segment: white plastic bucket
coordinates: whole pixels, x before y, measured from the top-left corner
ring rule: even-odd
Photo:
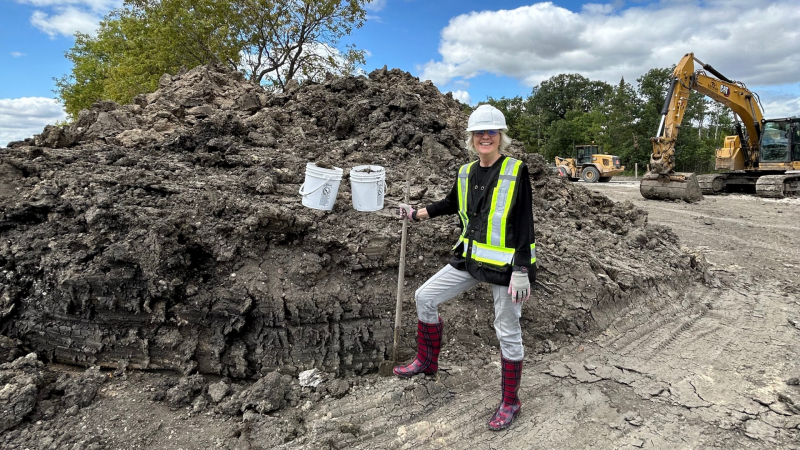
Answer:
[[[341,168],[336,167],[329,169],[318,167],[313,163],[307,163],[305,175],[305,180],[299,191],[302,197],[302,204],[309,208],[328,211],[332,210],[335,202],[343,172]]]
[[[353,207],[358,211],[377,211],[383,209],[384,201],[384,195],[386,187],[385,180],[385,170],[382,166],[364,165],[351,168],[350,175]]]

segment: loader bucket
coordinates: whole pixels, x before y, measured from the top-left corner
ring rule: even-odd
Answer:
[[[697,178],[694,173],[681,173],[675,172],[668,175],[661,174],[661,175],[649,172],[643,177],[640,187],[640,192],[642,196],[648,199],[661,200],[681,200],[692,203],[704,199]]]

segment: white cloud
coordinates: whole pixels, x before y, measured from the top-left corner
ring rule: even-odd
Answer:
[[[451,91],[452,94],[454,98],[462,103],[469,105],[473,104],[472,103],[471,97],[469,93],[466,91],[461,90],[457,90],[455,91]]]
[[[763,109],[764,118],[780,118],[800,115],[800,85],[796,85],[793,90],[791,85],[788,90],[782,89],[777,89],[761,86],[748,86],[749,88],[758,93],[760,98]]]
[[[774,85],[796,82],[800,67],[800,47],[790,44],[800,39],[800,9],[796,0],[707,0],[703,2],[687,1],[667,1],[620,11],[610,6],[588,4],[579,12],[573,12],[548,2],[509,10],[474,12],[454,17],[441,32],[440,61],[430,61],[420,67],[421,77],[440,85],[486,73],[512,77],[531,87],[559,73],[579,73],[590,78],[617,83],[622,76],[631,81],[653,68],[675,65],[685,53],[690,52],[728,76],[751,84]]]
[[[785,101],[778,101],[766,103],[763,103],[764,111],[764,116],[769,119],[789,117],[796,117],[800,116],[800,97],[796,97]]]
[[[587,14],[597,14],[601,15],[613,13],[614,9],[614,5],[608,4],[603,4],[589,3],[582,6],[582,11]]]
[[[61,105],[55,99],[40,97],[26,97],[15,99],[0,99],[0,147],[6,146],[8,142],[21,140],[32,136],[41,132],[46,125],[65,120],[66,115]]]
[[[37,8],[31,15],[30,22],[36,28],[54,38],[60,35],[71,36],[76,32],[80,32],[94,35],[102,17],[113,9],[122,5],[122,0],[15,0],[19,3],[31,5]]]
[[[17,0],[18,3],[32,5],[39,8],[54,7],[78,6],[84,9],[89,9],[96,12],[105,13],[114,7],[119,6],[122,2],[118,0]]]
[[[68,7],[61,10],[56,15],[49,15],[42,11],[34,11],[30,20],[32,25],[47,34],[53,39],[58,35],[71,36],[76,32],[80,32],[88,34],[95,34],[98,24],[102,17],[98,15],[72,7]]]
[[[19,52],[18,52],[14,51],[16,52],[11,52],[11,56],[15,58],[19,58],[20,57],[26,56],[26,54]]]
[[[364,5],[364,8],[369,11],[376,12],[383,10],[386,6],[388,0],[372,0],[371,2]]]

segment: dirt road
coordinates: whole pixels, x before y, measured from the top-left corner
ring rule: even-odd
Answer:
[[[615,182],[587,186],[619,202],[630,201],[649,212],[649,221],[670,226],[686,245],[707,258],[713,275],[705,285],[698,285],[679,296],[658,294],[623,309],[609,329],[578,341],[545,346],[550,352],[537,354],[529,344],[521,391],[523,412],[511,429],[500,433],[490,432],[484,424],[499,400],[499,352],[491,346],[472,349],[468,365],[453,365],[454,355],[464,351],[455,335],[443,348],[439,376],[403,380],[372,375],[349,379],[350,391],[344,397],[325,396],[268,415],[220,416],[191,405],[177,411],[152,401],[149,393],[165,375],[135,372],[126,379],[105,383],[96,402],[75,414],[6,433],[4,448],[51,448],[65,429],[96,448],[273,448],[296,449],[340,448],[605,449],[800,449],[800,284],[797,279],[800,266],[800,200],[765,200],[739,195],[712,197],[695,204],[647,201],[641,197],[634,182]]]
[[[800,198],[768,199],[745,195],[706,196],[704,200],[695,204],[679,202],[659,202],[644,199],[639,193],[637,183],[631,180],[587,185],[591,189],[604,194],[616,201],[630,201],[649,212],[650,221],[667,225],[677,233],[684,244],[697,249],[706,255],[708,260],[716,266],[716,271],[730,274],[743,273],[759,281],[767,279],[798,286],[797,274],[800,269]]]

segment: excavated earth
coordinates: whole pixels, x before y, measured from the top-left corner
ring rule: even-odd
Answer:
[[[731,295],[700,251],[682,248],[673,230],[648,221],[648,212],[630,200],[620,202],[552,175],[542,158],[514,144],[507,153],[528,163],[533,187],[539,273],[533,298],[522,309],[528,368],[524,380],[527,417],[505,434],[488,433],[483,422],[499,398],[498,355],[489,289],[482,286],[447,303],[440,311],[446,324],[440,376],[402,380],[377,376],[377,366],[391,356],[401,225],[393,208],[402,200],[406,173],[410,173],[412,203],[423,205],[442,198],[451,188],[457,167],[471,159],[463,147],[465,116],[456,100],[400,70],[378,70],[365,77],[331,78],[320,84],[293,85],[273,96],[234,73],[206,66],[161,79],[159,91],[137,97],[131,106],[100,102],[67,127],[48,126],[41,134],[0,151],[0,362],[0,441],[4,448],[430,448],[497,447],[512,441],[526,448],[626,448],[704,448],[721,442],[728,449],[790,441],[797,424],[766,436],[775,424],[759,418],[776,409],[783,418],[796,416],[791,392],[725,407],[720,418],[697,417],[699,411],[714,411],[714,401],[681,369],[659,359],[660,350],[675,345],[681,331],[714,314],[713,299]],[[416,324],[412,292],[445,263],[459,230],[456,217],[414,223],[409,230],[404,295],[402,358],[410,358]],[[299,192],[308,162],[345,169],[332,212],[304,208]],[[365,164],[385,166],[388,187],[384,210],[368,213],[353,210],[348,171]],[[652,414],[671,418],[661,439],[645,438]],[[723,424],[724,440],[702,440],[705,423]],[[655,376],[673,367],[675,379]],[[689,424],[693,439],[679,431]],[[708,344],[696,337],[693,348]]]

